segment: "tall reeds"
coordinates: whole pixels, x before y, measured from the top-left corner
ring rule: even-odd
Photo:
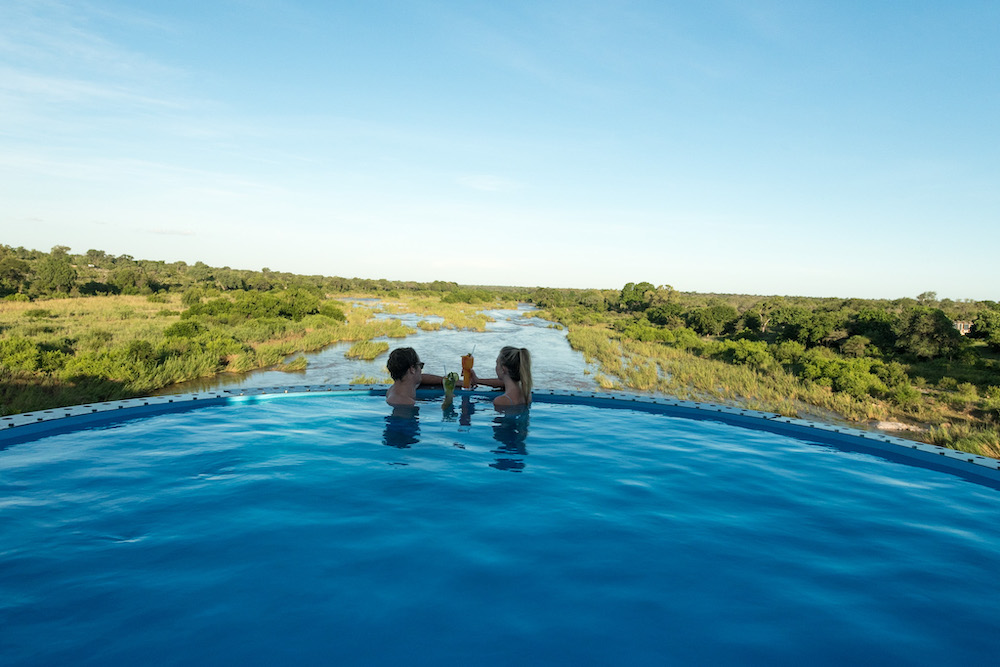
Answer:
[[[369,341],[362,341],[352,345],[345,353],[345,357],[350,358],[362,359],[370,361],[389,351],[389,343],[382,341],[377,342]]]
[[[777,363],[752,363],[761,350],[753,346],[735,346],[738,355],[747,352],[745,363],[734,363],[712,356],[727,348],[707,340],[681,348],[667,344],[634,340],[603,326],[569,325],[568,339],[573,349],[580,351],[588,363],[596,365],[595,382],[604,389],[626,389],[657,392],[685,399],[710,400],[788,416],[839,419],[852,422],[871,422],[918,417],[932,424],[955,424],[916,431],[914,435],[922,440],[988,456],[1000,457],[1000,427],[988,422],[972,423],[966,416],[971,410],[1000,418],[1000,388],[992,388],[984,397],[972,385],[952,382],[947,396],[931,401],[928,389],[921,393],[897,377],[892,379],[896,388],[882,397],[836,390],[831,385],[798,377]],[[883,365],[878,372],[893,374],[900,370]]]

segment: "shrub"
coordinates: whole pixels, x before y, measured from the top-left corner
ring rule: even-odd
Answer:
[[[79,341],[80,346],[86,349],[97,350],[106,347],[110,344],[114,337],[111,332],[101,329],[93,329],[82,336]]]
[[[171,325],[165,329],[163,333],[164,337],[193,338],[206,329],[196,322],[189,320],[182,320]]]
[[[697,350],[702,347],[703,342],[696,332],[686,327],[682,327],[673,331],[675,346],[682,349]]]
[[[203,290],[193,287],[186,290],[182,295],[181,302],[185,307],[189,307],[201,303],[201,299],[203,295]]]
[[[940,379],[937,383],[937,389],[945,391],[957,389],[958,383],[955,378],[945,376]]]
[[[125,355],[128,360],[134,362],[149,362],[155,359],[155,355],[154,348],[150,342],[146,340],[135,340],[129,342],[126,347]]]
[[[671,344],[675,342],[675,337],[672,331],[668,329],[652,326],[648,320],[641,319],[631,323],[624,328],[623,333],[626,337],[643,342],[661,342]]]
[[[712,355],[734,364],[748,366],[759,371],[766,371],[773,368],[777,365],[775,359],[769,352],[766,343],[759,341],[753,341],[745,339],[740,339],[721,342],[716,352]]]
[[[31,371],[38,370],[40,363],[40,350],[34,342],[20,337],[13,337],[0,341],[0,365],[12,370]]]
[[[1000,419],[1000,387],[994,386],[990,386],[985,392],[985,396],[981,401],[979,407],[991,418],[995,420]]]
[[[867,337],[859,335],[854,335],[845,340],[841,345],[841,351],[844,356],[858,358],[866,356],[867,349],[871,342]]]
[[[341,322],[346,321],[346,317],[342,309],[333,303],[331,302],[324,302],[318,309],[319,314]]]
[[[284,293],[279,300],[279,304],[278,315],[300,322],[307,315],[318,312],[320,308],[320,301],[319,297],[312,293],[302,289],[292,289]]]
[[[444,294],[441,298],[441,303],[461,303],[474,304],[492,301],[496,297],[488,291],[479,289],[463,289],[459,288]]]
[[[910,380],[903,366],[899,363],[894,361],[889,363],[885,363],[880,361],[877,361],[872,364],[871,370],[884,382],[889,386],[910,385]]]
[[[796,341],[783,341],[769,347],[769,350],[774,358],[779,362],[786,365],[790,365],[799,363],[807,351],[803,344]]]
[[[957,385],[953,393],[949,394],[946,399],[949,404],[953,407],[960,410],[965,410],[978,402],[979,398],[976,387],[973,384],[965,382]]]
[[[889,393],[889,399],[894,403],[904,409],[908,410],[912,410],[918,407],[921,402],[921,394],[919,390],[908,384],[903,384],[893,387]]]
[[[888,390],[887,385],[876,375],[871,372],[875,360],[866,358],[858,359],[846,359],[838,358],[824,348],[813,348],[803,359],[802,377],[821,385],[832,387],[835,391],[842,392],[859,399],[869,396],[884,395]]]

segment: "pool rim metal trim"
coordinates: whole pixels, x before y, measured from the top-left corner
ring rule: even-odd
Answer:
[[[884,434],[831,424],[787,417],[775,413],[667,397],[618,392],[535,389],[532,395],[536,403],[573,403],[605,408],[635,409],[688,419],[721,421],[739,427],[769,431],[851,450],[864,451],[894,459],[961,475],[1000,488],[1000,460]],[[12,444],[34,440],[51,434],[96,426],[112,422],[245,400],[249,397],[270,397],[324,394],[365,394],[384,397],[388,386],[380,384],[332,384],[328,385],[294,385],[173,394],[91,403],[0,417],[0,451]],[[440,389],[422,389],[417,392],[419,398],[433,398],[443,394]],[[455,396],[476,395],[488,396],[495,393],[485,390],[458,390]]]

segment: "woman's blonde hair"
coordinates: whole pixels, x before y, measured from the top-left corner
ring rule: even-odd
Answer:
[[[526,404],[531,402],[532,378],[531,373],[531,359],[529,351],[525,348],[518,348],[510,346],[506,346],[501,349],[498,359],[503,368],[508,372],[513,380],[518,383]]]

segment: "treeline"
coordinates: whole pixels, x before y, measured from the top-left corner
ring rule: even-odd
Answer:
[[[440,281],[427,283],[286,273],[263,268],[259,271],[212,267],[200,262],[193,264],[136,259],[129,255],[110,255],[103,251],[92,249],[82,254],[72,254],[67,246],[55,246],[48,253],[0,244],[0,298],[8,300],[31,300],[88,296],[117,295],[142,295],[182,293],[193,287],[219,292],[249,291],[254,292],[300,289],[319,294],[359,292],[391,296],[401,290],[422,290],[446,293],[460,291],[459,299],[467,296],[478,299],[483,290],[461,288],[457,283]]]
[[[708,338],[722,342],[720,356],[768,370],[776,363],[794,366],[807,376],[832,378],[826,375],[817,376],[817,366],[835,366],[822,360],[840,359],[843,367],[879,369],[894,363],[929,369],[927,362],[937,361],[967,371],[976,367],[986,371],[981,378],[1000,382],[993,353],[1000,352],[1000,304],[992,301],[967,301],[937,300],[935,292],[925,292],[914,299],[878,300],[789,297],[756,297],[745,295],[711,295],[675,292],[669,285],[656,287],[647,282],[629,283],[620,291],[538,290],[536,302],[565,324],[605,324],[635,341],[656,341],[684,348],[703,348]],[[970,327],[967,337],[958,328],[964,322]],[[896,366],[891,366],[890,375],[899,375]]]
[[[975,361],[972,341],[981,341],[994,351],[1000,351],[1000,303],[989,301],[938,299],[935,292],[926,292],[915,298],[880,300],[680,293],[668,285],[656,287],[647,282],[629,283],[620,291],[537,290],[535,302],[569,322],[584,323],[607,320],[627,329],[637,337],[669,336],[665,331],[689,330],[699,336],[728,336],[772,342],[793,341],[808,347],[824,347],[842,352],[848,356],[901,356],[915,361],[945,357],[952,359],[964,354],[967,362]],[[969,336],[963,336],[958,328],[961,323],[969,324]]]

